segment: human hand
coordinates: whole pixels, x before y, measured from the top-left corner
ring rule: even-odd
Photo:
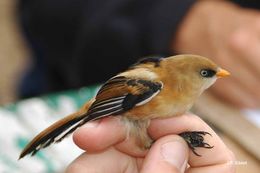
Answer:
[[[219,97],[240,108],[255,108],[260,107],[260,93],[258,90],[260,83],[260,30],[260,12],[255,10],[242,8],[227,1],[198,1],[187,15],[180,26],[175,38],[170,48],[175,52],[180,53],[190,53],[197,54],[208,57],[212,59],[226,69],[231,72],[231,77],[224,81],[219,81],[209,90]]]
[[[162,119],[152,120],[151,124],[148,129],[149,133],[152,138],[156,140],[148,152],[142,151],[134,144],[133,139],[126,137],[126,128],[117,117],[113,117],[105,118],[99,121],[91,122],[86,124],[80,128],[74,133],[73,138],[77,145],[88,153],[84,153],[68,166],[67,173],[95,172],[118,173],[132,173],[136,172],[147,173],[161,173],[175,173],[186,172],[191,173],[202,172],[234,172],[234,165],[230,164],[235,159],[232,153],[210,127],[198,117],[194,115],[182,115],[184,116],[174,117],[166,119]],[[212,136],[205,136],[205,139],[209,144],[214,146],[214,148],[210,149],[197,148],[196,151],[203,156],[200,157],[196,156],[188,149],[187,145],[183,139],[177,135],[174,135],[187,131],[206,131],[212,134]],[[189,166],[187,168],[187,162]]]

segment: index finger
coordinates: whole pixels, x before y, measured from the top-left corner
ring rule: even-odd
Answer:
[[[75,131],[73,135],[73,139],[76,145],[82,149],[87,151],[89,153],[94,153],[102,151],[112,146],[114,146],[120,151],[129,155],[136,157],[141,157],[145,156],[146,152],[136,145],[135,138],[127,135],[128,131],[125,123],[119,119],[121,117],[109,117],[96,121],[89,122],[84,125]]]

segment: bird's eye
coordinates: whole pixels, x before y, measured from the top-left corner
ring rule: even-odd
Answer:
[[[213,77],[216,73],[216,71],[209,69],[202,69],[200,72],[201,76],[204,77],[208,77],[206,78]]]

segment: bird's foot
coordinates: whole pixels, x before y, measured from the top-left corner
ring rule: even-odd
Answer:
[[[208,143],[204,142],[204,136],[207,135],[213,136],[209,133],[204,131],[191,131],[187,132],[184,132],[180,134],[179,134],[187,143],[189,147],[195,155],[200,156],[202,156],[196,152],[195,149],[198,147],[210,149],[214,147],[214,146],[209,145]]]

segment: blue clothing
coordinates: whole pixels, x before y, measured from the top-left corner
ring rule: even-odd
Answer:
[[[143,56],[152,55],[170,55],[170,42],[172,41],[180,23],[185,15],[196,1],[194,0],[36,0],[20,0],[19,10],[22,27],[33,52],[33,67],[29,71],[22,83],[20,89],[20,97],[29,97],[52,91],[56,91],[79,87],[102,82],[119,72],[125,69],[139,58]],[[254,7],[258,8],[260,3],[252,0],[238,0],[234,2],[247,7]]]

